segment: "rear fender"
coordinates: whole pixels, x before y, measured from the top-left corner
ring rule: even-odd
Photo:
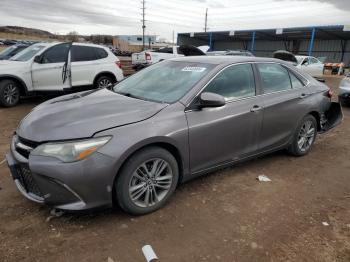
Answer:
[[[331,102],[331,104],[328,110],[324,112],[324,113],[321,118],[321,129],[320,133],[323,133],[335,127],[341,123],[343,119],[343,114],[342,109],[340,103],[336,102]]]

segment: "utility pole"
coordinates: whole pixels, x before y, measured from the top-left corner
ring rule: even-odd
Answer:
[[[208,8],[206,8],[205,19],[205,25],[204,30],[206,33],[208,29],[207,24],[208,12]]]
[[[173,29],[172,36],[172,42],[174,46],[175,44],[175,32]]]
[[[142,1],[142,29],[143,33],[142,37],[143,43],[143,50],[145,50],[145,31],[146,27],[145,22],[146,21],[145,18],[145,2],[147,1],[143,0]]]

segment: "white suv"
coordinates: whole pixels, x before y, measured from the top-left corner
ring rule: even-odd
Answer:
[[[39,93],[56,91],[69,92],[76,91],[88,88],[103,88],[108,86],[123,79],[123,74],[119,59],[107,48],[99,45],[76,43],[59,43],[40,43],[32,45],[19,53],[7,61],[0,61],[0,105],[7,107],[13,106],[18,103],[20,96],[34,95]]]

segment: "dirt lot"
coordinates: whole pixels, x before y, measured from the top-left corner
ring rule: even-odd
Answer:
[[[179,187],[175,195],[167,206],[158,212],[142,217],[131,217],[118,210],[109,210],[87,214],[70,214],[49,220],[49,208],[29,202],[17,192],[6,164],[0,165],[0,261],[107,261],[109,256],[115,261],[145,261],[141,252],[141,247],[146,244],[151,244],[162,261],[345,261],[350,261],[350,121],[350,108],[344,109],[345,119],[342,125],[329,133],[319,136],[311,154],[301,158],[295,158],[281,152],[236,166],[192,181]],[[0,162],[8,149],[9,139],[19,121],[42,99],[29,99],[17,107],[9,109],[0,108]],[[268,175],[273,181],[268,183],[257,182],[256,177],[261,174]],[[328,78],[327,83],[336,90],[340,78]],[[324,226],[321,222],[327,222],[330,226]]]

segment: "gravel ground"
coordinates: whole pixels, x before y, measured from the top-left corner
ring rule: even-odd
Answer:
[[[350,261],[350,124],[348,120],[350,109],[344,108],[345,121],[329,133],[319,136],[311,153],[305,157],[297,158],[289,156],[282,151],[202,177],[180,186],[169,204],[160,211],[141,217],[130,217],[117,209],[81,214],[67,214],[61,217],[50,218],[49,208],[32,203],[24,198],[16,189],[5,162],[0,167],[0,261],[107,261],[108,257],[116,261],[145,261],[141,252],[141,247],[146,244],[151,244],[161,261],[345,261]],[[0,162],[6,153],[11,135],[21,119],[36,105],[44,99],[28,99],[17,107],[9,109],[0,108]],[[336,92],[340,77],[327,77],[327,82]],[[256,181],[256,176],[265,174],[273,181],[264,183]],[[321,222],[327,222],[330,226],[325,226]]]

